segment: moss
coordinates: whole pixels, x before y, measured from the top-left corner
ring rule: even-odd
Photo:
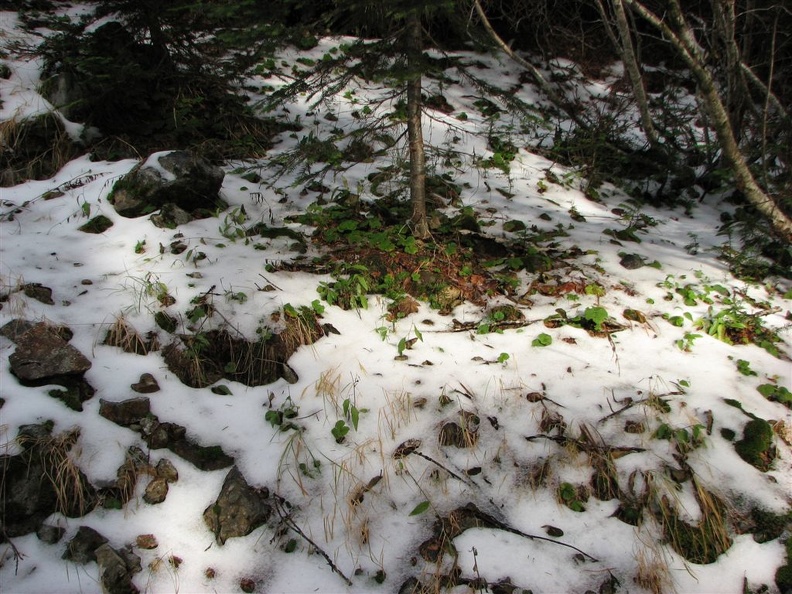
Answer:
[[[720,431],[721,436],[728,441],[733,441],[736,436],[736,432],[734,430],[727,428],[722,428]]]
[[[788,524],[792,529],[792,512],[788,512],[784,514],[777,514],[758,508],[753,508],[750,513],[751,519],[753,525],[752,530],[756,542],[763,543],[778,538],[783,532]],[[792,552],[792,538],[787,541],[787,551],[789,557]]]
[[[775,579],[776,585],[782,594],[786,594],[792,591],[792,565],[784,565],[776,570]]]
[[[107,217],[103,215],[98,215],[79,227],[79,230],[86,233],[96,234],[100,234],[113,226],[113,222]]]
[[[755,467],[763,471],[767,471],[773,458],[772,452],[773,442],[773,433],[772,428],[768,422],[762,419],[756,418],[748,422],[743,431],[743,438],[735,443],[735,449],[738,454],[744,460]]]

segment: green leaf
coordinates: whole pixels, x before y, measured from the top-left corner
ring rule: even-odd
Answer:
[[[583,318],[593,323],[596,331],[602,331],[602,323],[606,321],[609,316],[607,311],[604,307],[596,306],[594,307],[590,307],[585,310],[583,314]]]
[[[233,395],[231,391],[228,386],[224,385],[219,385],[211,388],[211,392],[218,395]]]
[[[409,516],[416,516],[421,514],[425,512],[430,506],[430,501],[423,501],[416,506],[410,513]]]
[[[265,420],[270,423],[271,426],[275,427],[281,425],[283,420],[283,415],[280,411],[272,410],[268,410],[265,415]]]
[[[544,347],[549,346],[552,342],[552,338],[549,334],[545,333],[540,333],[532,342],[532,346],[537,347]]]
[[[404,249],[405,253],[412,255],[416,254],[418,251],[418,246],[415,241],[415,238],[411,236],[404,240]]]
[[[350,412],[350,417],[353,427],[356,431],[358,429],[359,417],[359,412],[358,407],[352,406]]]
[[[654,438],[664,440],[669,440],[673,435],[673,431],[669,425],[664,423],[658,427],[653,436]]]

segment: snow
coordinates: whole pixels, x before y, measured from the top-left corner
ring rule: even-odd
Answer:
[[[452,332],[452,321],[477,322],[485,309],[466,302],[446,317],[422,303],[419,312],[393,323],[385,321],[387,298],[370,296],[368,309],[346,311],[327,305],[321,319],[341,331],[300,349],[288,362],[301,379],[253,388],[228,381],[229,397],[182,385],[156,352],[141,357],[101,344],[109,327],[121,317],[141,334],[157,330],[152,314],[160,308],[150,288],[160,282],[178,302],[168,310],[183,319],[190,300],[214,287],[214,305],[223,316],[209,319],[203,329],[229,324],[249,338],[287,303],[297,308],[318,299],[316,287],[330,276],[265,269],[266,263],[293,260],[288,241],[261,239],[258,249],[220,234],[224,214],[169,230],[155,228],[147,218],[124,219],[106,202],[113,183],[133,168],[137,161],[99,162],[78,157],[51,178],[2,189],[1,213],[19,212],[0,221],[0,284],[10,296],[0,312],[0,325],[18,317],[67,325],[75,332],[71,343],[94,362],[85,379],[98,391],[77,413],[46,394],[51,387],[22,388],[6,363],[15,346],[2,337],[0,440],[11,453],[19,426],[54,419],[56,432],[80,427],[78,464],[94,484],[113,481],[129,446],[146,447],[138,435],[99,416],[99,400],[120,401],[134,396],[129,387],[144,373],[153,373],[163,390],[150,396],[153,414],[188,428],[188,435],[202,445],[221,445],[252,485],[269,487],[294,505],[292,519],[353,583],[348,587],[309,543],[293,533],[275,536],[276,518],[247,536],[218,545],[201,516],[218,494],[227,471],[202,472],[167,450],[151,451],[152,463],[168,457],[180,473],[163,504],[143,503],[144,480],[124,510],[96,509],[81,519],[53,515],[47,522],[67,528],[60,543],[48,546],[32,535],[13,539],[23,558],[16,562],[8,545],[0,545],[0,581],[7,592],[100,592],[96,565],[77,566],[60,558],[79,525],[92,526],[120,548],[142,534],[155,534],[159,548],[139,551],[144,569],[134,580],[141,592],[238,592],[240,579],[253,579],[259,592],[393,592],[411,575],[427,580],[438,569],[417,554],[435,518],[471,502],[520,532],[546,537],[546,525],[563,529],[561,540],[599,560],[579,560],[572,549],[492,528],[471,528],[455,539],[461,574],[495,583],[503,578],[536,592],[594,591],[612,573],[626,592],[645,591],[635,580],[642,559],[657,560],[678,592],[743,592],[743,582],[775,588],[772,576],[785,559],[779,539],[759,545],[749,534],[735,535],[732,547],[709,566],[687,562],[662,541],[662,530],[651,518],[636,528],[613,517],[619,502],[589,498],[580,514],[557,502],[559,484],[588,485],[593,471],[588,457],[539,436],[543,411],[559,412],[574,437],[586,426],[604,445],[645,449],[616,459],[620,486],[633,474],[639,493],[648,475],[667,489],[676,489],[665,469],[677,466],[671,441],[651,437],[660,422],[686,429],[714,418],[712,432],[687,457],[698,481],[743,513],[754,505],[780,514],[792,505],[792,451],[777,436],[778,459],[766,474],[742,461],[719,430],[740,431],[748,417],[723,399],[739,399],[746,411],[765,419],[791,421],[789,409],[761,397],[755,386],[771,381],[792,390],[790,359],[774,357],[756,346],[732,346],[702,335],[686,353],[676,346],[694,326],[674,327],[660,315],[706,315],[708,304],[685,306],[673,288],[719,284],[779,308],[761,319],[781,335],[780,351],[791,355],[789,284],[776,279],[754,286],[734,278],[717,255],[723,239],[714,235],[723,205],[710,197],[691,213],[643,206],[640,212],[659,223],[640,235],[643,243],[615,246],[602,231],[625,227],[612,211],[628,198],[606,184],[601,204],[584,198],[580,176],[527,150],[520,150],[509,175],[472,166],[473,156],[487,156],[487,123],[472,105],[479,91],[459,81],[442,91],[467,121],[435,112],[426,121],[426,138],[439,145],[458,135],[457,149],[471,160],[455,171],[455,183],[466,184],[462,201],[495,223],[488,232],[503,237],[502,223],[514,217],[549,231],[560,225],[569,235],[556,241],[585,251],[565,273],[568,279],[603,286],[604,296],[533,297],[534,306],[521,308],[532,324],[500,333]],[[244,206],[250,225],[258,221],[312,231],[284,220],[314,201],[294,187],[296,173],[280,176],[273,187],[245,181],[230,162],[221,193],[232,209]],[[18,118],[50,109],[37,93],[39,63],[9,56],[12,78],[1,82],[2,118]],[[627,328],[605,339],[571,326],[547,328],[540,322],[563,307],[571,318],[597,304]],[[479,443],[472,449],[438,447],[438,428],[464,409],[480,417]],[[318,118],[298,136],[332,125],[354,129],[353,110],[383,95],[380,89],[357,87],[354,105],[338,98],[335,125]],[[463,55],[492,66],[478,74],[504,89],[519,82],[510,63],[472,53]],[[299,406],[300,432],[282,432],[265,421],[265,412],[289,400]],[[359,426],[339,445],[330,434],[347,398],[361,410]],[[483,470],[462,481],[421,457],[391,458],[400,443],[422,438],[422,451],[459,476],[475,466]],[[385,161],[349,169],[323,182],[337,188],[367,188],[366,175]],[[53,289],[55,305],[45,305],[13,290],[22,283],[41,283]],[[683,516],[694,522],[701,514],[689,481],[676,492]],[[79,232],[87,211],[109,217],[115,225],[99,236]],[[497,128],[524,146],[542,139],[522,135],[517,120],[504,113]],[[652,395],[668,400],[668,414],[641,405],[609,417],[628,402]],[[208,257],[198,263],[163,249],[177,238]],[[622,250],[661,264],[628,271],[619,265]],[[380,473],[383,480],[354,506],[349,495]],[[546,460],[550,468],[545,485],[531,485],[531,473]],[[298,99],[289,112],[311,122],[313,106]],[[648,324],[629,323],[620,314],[629,307],[645,313]],[[0,25],[8,36],[18,34],[12,13],[0,13]],[[637,435],[623,431],[626,419],[645,422],[649,429]],[[423,337],[397,361],[400,338]],[[273,159],[299,141],[286,135],[271,153]],[[301,474],[299,463],[322,462],[312,478]],[[748,360],[757,377],[740,375],[736,360]],[[553,336],[548,347],[531,346],[541,332]],[[537,90],[524,84],[520,97],[537,102]],[[548,169],[569,182],[563,185],[544,180]],[[601,80],[585,92],[598,96],[608,91]],[[577,77],[575,65],[558,59],[556,66]],[[340,42],[322,40],[314,58]],[[423,515],[409,515],[424,500],[432,505]],[[295,553],[282,550],[289,537],[298,541]],[[520,293],[537,277],[523,272]],[[548,401],[528,402],[529,392],[541,392]],[[261,175],[275,175],[270,162],[261,162]],[[59,188],[65,195],[47,201],[45,192]],[[685,249],[693,236],[700,243],[697,254]],[[373,579],[378,569],[387,572],[382,586]],[[571,220],[570,208],[585,217],[585,223]],[[244,304],[229,298],[244,292]]]

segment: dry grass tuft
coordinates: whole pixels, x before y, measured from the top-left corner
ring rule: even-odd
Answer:
[[[150,351],[155,350],[156,344],[152,344],[150,340],[145,340],[136,330],[132,325],[127,322],[123,316],[118,316],[115,321],[110,327],[104,339],[103,344],[110,346],[121,348],[124,352],[142,355],[147,355]]]
[[[77,155],[77,150],[59,117],[52,112],[31,118],[19,119],[10,119],[0,122],[0,146],[5,147],[0,154],[0,187],[9,187],[30,179],[44,179],[51,176]]]
[[[668,594],[676,592],[667,559],[660,545],[654,539],[650,537],[645,541],[639,537],[642,546],[635,553],[637,568],[634,580],[637,585],[653,594]]]
[[[47,480],[54,493],[56,501],[56,511],[70,517],[82,517],[96,504],[96,493],[75,461],[79,458],[79,448],[75,447],[79,439],[80,433],[79,427],[54,435],[22,435],[17,440],[23,451],[22,456],[26,458],[30,468],[37,467],[41,469],[42,477]]]
[[[337,366],[322,372],[314,385],[315,394],[323,399],[325,406],[325,412],[327,415],[327,404],[331,404],[335,416],[339,416],[342,411],[341,405],[339,403],[339,396],[341,389],[341,377]]]

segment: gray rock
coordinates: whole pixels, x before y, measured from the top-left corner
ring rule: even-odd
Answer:
[[[34,328],[39,323],[17,318],[0,327],[0,336],[3,336],[16,343],[18,339],[28,331]],[[65,341],[70,341],[73,336],[71,329],[64,325],[58,326],[46,325],[50,330]]]
[[[66,550],[63,555],[63,559],[71,561],[75,563],[84,564],[97,560],[96,553],[97,549],[108,542],[108,539],[95,530],[87,526],[80,526],[76,534],[69,542]]]
[[[0,328],[0,336],[4,336],[16,344],[17,339],[25,333],[33,328],[36,324],[33,322],[18,318],[11,321],[1,327]]]
[[[139,381],[131,385],[131,389],[137,393],[146,394],[158,392],[160,388],[159,384],[152,374],[148,373],[143,373],[140,377]]]
[[[39,283],[29,283],[22,286],[23,291],[26,296],[48,305],[53,305],[54,301],[52,298],[52,290],[48,287],[44,286]]]
[[[36,533],[37,537],[43,542],[49,544],[55,544],[60,541],[66,531],[63,527],[55,526],[47,524],[43,524],[37,529]]]
[[[134,571],[130,569],[128,559],[107,544],[102,544],[95,551],[96,560],[99,567],[99,574],[103,592],[106,594],[137,594],[139,591],[132,581],[132,575]],[[137,565],[140,566],[140,559],[137,557]]]
[[[165,500],[169,489],[168,483],[164,478],[156,477],[147,486],[143,498],[145,502],[154,505],[161,503]]]
[[[622,256],[620,261],[620,265],[629,270],[633,270],[641,268],[645,265],[644,259],[640,256],[636,254],[626,254]]]
[[[174,465],[166,458],[162,458],[157,464],[155,468],[156,476],[162,478],[169,483],[173,482],[177,482],[179,477],[178,472]]]
[[[225,453],[220,446],[202,446],[193,442],[186,437],[186,428],[180,425],[168,422],[161,422],[155,417],[148,416],[141,420],[140,426],[141,434],[150,449],[166,448],[194,465],[199,469],[207,471],[228,468],[234,464],[234,459]]]
[[[27,381],[36,381],[56,376],[67,375],[81,375],[91,368],[91,362],[78,350],[67,343],[46,324],[40,323],[17,338],[17,348],[9,357],[9,362],[12,373],[22,380]]]
[[[166,229],[174,229],[181,225],[191,222],[194,218],[191,214],[173,203],[166,203],[162,205],[159,213],[154,214],[149,218],[155,227]]]
[[[267,488],[257,489],[250,486],[235,465],[227,475],[217,500],[205,510],[203,515],[205,523],[215,535],[218,544],[222,545],[229,538],[247,535],[267,521],[271,514],[272,510],[269,502],[269,492]]]
[[[169,203],[194,216],[197,210],[223,208],[227,205],[218,197],[224,175],[222,169],[212,165],[206,161],[182,151],[176,151],[156,157],[159,167],[142,164],[138,166],[115,184],[110,199],[119,215],[131,218],[142,216]]]
[[[110,402],[100,398],[100,405],[99,414],[103,417],[121,426],[127,427],[140,422],[145,417],[151,413],[149,397],[137,397],[118,402]]]

